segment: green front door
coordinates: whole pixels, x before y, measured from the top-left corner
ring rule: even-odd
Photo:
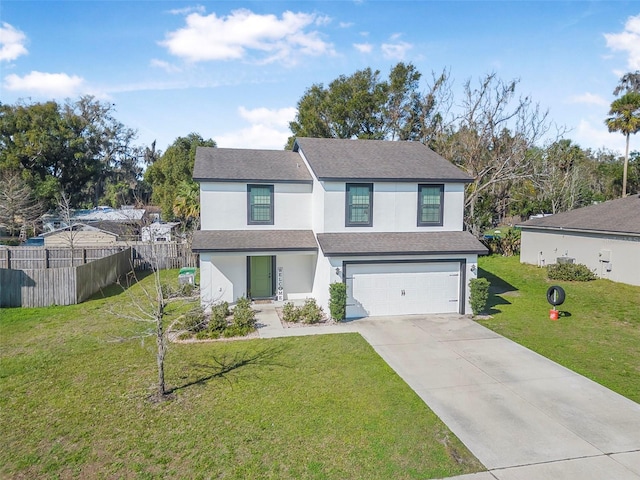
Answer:
[[[250,258],[250,290],[252,298],[270,297],[273,296],[273,257],[269,256],[254,256]]]

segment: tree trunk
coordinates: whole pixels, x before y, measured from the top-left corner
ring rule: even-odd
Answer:
[[[164,306],[162,297],[158,301],[158,307],[156,319],[156,331],[157,353],[158,383],[157,387],[158,389],[158,398],[162,398],[166,395],[164,367],[164,362],[166,351],[166,342],[163,330],[163,310]]]
[[[623,170],[622,198],[627,197],[627,179],[628,169],[629,149],[630,133],[627,133],[626,138],[626,146],[624,163]]]

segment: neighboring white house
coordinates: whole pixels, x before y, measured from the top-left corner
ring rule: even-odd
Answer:
[[[451,163],[418,142],[297,138],[292,151],[279,151],[198,147],[193,178],[200,183],[201,209],[201,230],[194,234],[193,250],[200,253],[202,303],[206,306],[219,301],[235,302],[241,296],[290,300],[312,297],[328,312],[329,284],[344,281],[347,286],[347,317],[437,313],[470,313],[468,283],[477,270],[477,256],[488,251],[477,239],[463,230],[464,187],[471,179]]]
[[[634,194],[621,199],[613,200],[541,218],[534,218],[520,225],[522,230],[520,262],[541,265],[553,264],[560,261],[584,264],[600,277],[633,285],[640,285],[640,195]]]
[[[164,223],[154,222],[141,228],[141,238],[143,242],[165,242],[176,241],[175,228],[181,223],[177,222],[172,222]]]

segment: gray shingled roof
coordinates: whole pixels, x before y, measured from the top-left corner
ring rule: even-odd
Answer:
[[[545,217],[532,219],[519,225],[524,229],[531,228],[602,232],[610,232],[624,234],[640,234],[640,197],[637,193],[623,198],[609,201]]]
[[[196,231],[194,234],[192,248],[195,251],[233,252],[256,251],[317,251],[318,247],[313,232],[309,230],[225,230],[223,231]]]
[[[218,148],[210,147],[197,147],[193,176],[195,181],[271,182],[311,183],[312,177],[298,153],[290,151]]]
[[[481,242],[468,232],[459,231],[455,232],[414,232],[392,233],[325,233],[316,235],[323,253],[328,256],[349,255],[423,255],[446,254],[485,254],[489,252]]]
[[[349,179],[379,181],[422,181],[426,182],[439,181],[470,182],[471,178],[450,162],[419,142],[396,141],[305,138],[296,138],[294,151],[301,150],[316,176],[321,180],[344,180]]]

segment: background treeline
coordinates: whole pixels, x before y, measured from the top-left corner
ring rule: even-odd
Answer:
[[[621,196],[624,188],[632,193],[640,191],[640,152],[627,152],[624,158],[611,151],[584,149],[571,141],[563,127],[555,125],[544,110],[528,96],[519,95],[517,80],[505,81],[492,74],[463,83],[461,96],[455,97],[449,71],[433,74],[426,81],[413,64],[397,63],[386,78],[369,68],[338,77],[327,85],[314,84],[304,92],[297,105],[299,111],[290,125],[292,134],[285,148],[290,148],[296,136],[406,140],[422,142],[464,170],[473,180],[466,190],[465,227],[476,235],[495,225],[538,213],[554,213]],[[62,195],[69,200],[72,208],[89,208],[99,205],[144,205],[152,203],[161,207],[164,220],[196,221],[199,213],[198,186],[191,179],[196,146],[216,146],[214,141],[193,133],[177,138],[163,153],[151,145],[136,144],[137,132],[116,120],[114,105],[85,95],[76,101],[35,103],[0,104],[0,224],[11,230],[58,205]],[[623,132],[627,139],[640,129],[640,73],[625,74],[613,94],[622,96],[613,102],[609,118],[603,119],[611,131]]]

